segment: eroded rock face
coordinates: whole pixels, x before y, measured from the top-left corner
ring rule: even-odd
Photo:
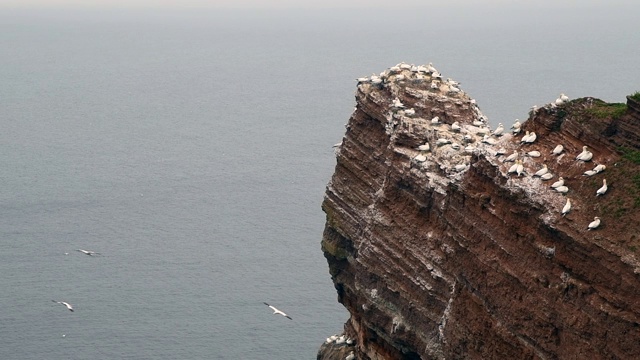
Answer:
[[[357,106],[349,121],[342,145],[338,148],[336,170],[327,188],[323,209],[328,217],[321,244],[341,303],[351,312],[344,331],[353,344],[322,346],[318,359],[341,358],[352,350],[357,359],[488,359],[633,358],[640,353],[640,168],[633,157],[640,148],[640,125],[632,107],[614,106],[589,97],[534,109],[516,136],[505,123],[504,136],[493,136],[477,104],[452,81],[443,80],[429,69],[398,65],[382,73],[380,79],[361,79],[356,94]],[[521,174],[507,172],[516,163],[503,161],[517,150],[516,160],[522,163]],[[569,190],[565,195],[549,188],[562,175]],[[546,181],[532,175],[546,164],[553,178]],[[594,157],[588,162],[575,160],[585,144]],[[607,169],[589,177],[582,174],[602,163]],[[610,188],[603,196],[595,196],[605,177]],[[521,142],[526,131],[538,135],[532,143]],[[602,224],[592,231],[586,228],[596,215]],[[572,208],[565,217],[560,214],[569,197]],[[565,147],[560,156],[550,153],[559,143]]]

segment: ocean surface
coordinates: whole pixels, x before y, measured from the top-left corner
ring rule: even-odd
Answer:
[[[321,209],[324,190],[336,166],[332,145],[340,141],[354,106],[355,78],[379,72],[402,61],[418,64],[432,62],[445,76],[455,79],[474,98],[493,125],[526,118],[531,105],[552,102],[562,91],[571,97],[594,96],[610,102],[625,102],[625,96],[640,90],[640,34],[637,23],[638,7],[523,8],[495,6],[471,7],[315,10],[202,10],[146,11],[142,10],[2,9],[0,20],[0,359],[34,360],[107,359],[313,359],[324,338],[341,331],[348,314],[338,302],[320,246],[325,217]],[[288,313],[294,320],[271,314],[264,300]],[[50,300],[66,301],[74,305],[74,313]],[[96,250],[100,255],[86,256],[75,249]]]

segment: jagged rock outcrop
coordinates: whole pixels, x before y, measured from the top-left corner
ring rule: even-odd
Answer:
[[[608,104],[593,98],[560,101],[532,110],[516,136],[505,125],[505,135],[494,136],[476,103],[451,79],[443,80],[435,69],[399,64],[372,78],[360,79],[356,94],[357,105],[337,154],[337,164],[322,205],[327,217],[322,246],[341,303],[351,312],[344,331],[353,344],[324,343],[317,359],[341,359],[352,350],[357,359],[631,359],[640,355],[640,122],[637,104]],[[549,186],[562,176],[569,191],[564,195]],[[594,157],[588,162],[575,160],[585,144]],[[546,163],[552,180],[531,176]],[[601,163],[606,169],[589,177],[582,174]],[[532,143],[521,142],[526,131],[538,135]],[[609,190],[602,196],[595,195],[606,177]],[[586,227],[597,215],[602,225],[591,231]],[[569,197],[572,208],[565,217],[560,214]],[[565,147],[560,156],[550,153],[559,143]],[[509,173],[511,167],[521,162],[521,174]],[[517,150],[517,162],[503,162]]]

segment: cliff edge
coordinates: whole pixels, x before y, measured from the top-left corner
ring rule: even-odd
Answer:
[[[336,150],[337,164],[322,205],[327,219],[321,245],[339,298],[350,314],[343,333],[326,338],[317,359],[630,359],[640,355],[640,123],[639,96],[628,97],[627,103],[611,104],[589,97],[570,100],[565,97],[530,111],[528,119],[510,129],[508,124],[491,130],[477,103],[452,79],[444,79],[431,65],[417,66],[401,63],[369,78],[357,79],[356,108],[349,120],[342,143]],[[606,180],[607,190],[597,195]],[[564,184],[551,188],[562,177]]]

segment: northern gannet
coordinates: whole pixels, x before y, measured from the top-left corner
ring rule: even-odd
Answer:
[[[448,144],[449,144],[452,142],[448,139],[444,138],[440,138],[436,140],[436,145],[441,146]]]
[[[589,151],[587,150],[587,146],[583,146],[583,150],[580,154],[576,156],[576,160],[587,161],[591,160],[593,156],[593,154]]]
[[[515,173],[517,170],[519,164],[519,160],[516,160],[514,164],[509,168],[507,172],[510,173]]]
[[[546,164],[543,164],[543,167],[535,173],[534,172],[533,176],[538,176],[540,177],[545,174],[548,173],[548,168]]]
[[[564,102],[568,101],[569,99],[570,98],[563,93],[561,93],[559,98]]]
[[[419,146],[418,149],[420,151],[430,151],[430,146],[428,142],[427,142],[424,144]]]
[[[278,314],[283,316],[291,320],[293,319],[285,313],[278,309],[273,306],[272,306],[265,302],[262,302],[274,311],[273,315],[274,314]]]
[[[594,217],[594,221],[591,222],[588,226],[588,230],[596,229],[600,224],[600,218],[598,217]]]
[[[561,154],[564,149],[563,145],[558,145],[552,150],[552,154],[554,155],[558,155]]]
[[[531,132],[532,133],[529,133],[528,138],[527,136],[525,140],[524,136],[522,141],[526,143],[532,143],[536,140],[537,136],[535,132]]]
[[[506,149],[502,147],[503,148],[501,148],[497,150],[496,149],[496,153],[495,156],[502,155],[504,155],[506,153]]]
[[[599,173],[605,170],[606,168],[606,166],[602,164],[600,164],[596,166],[593,170],[594,171],[597,173]]]
[[[566,204],[564,206],[561,213],[563,217],[568,213],[570,212],[571,208],[571,203],[569,198],[567,198]]]
[[[516,119],[512,126],[511,125],[511,129],[519,129],[521,127],[521,123],[520,123],[519,119]]]
[[[527,152],[526,155],[530,157],[540,157],[541,155],[542,154],[538,151],[529,151],[531,152]]]
[[[526,131],[524,136],[521,139],[521,143],[527,142],[528,139],[530,135],[530,132],[528,131]]]
[[[427,158],[426,155],[422,154],[420,154],[416,156],[415,155],[414,160],[416,160],[418,162],[425,162]]]
[[[552,173],[548,172],[540,176],[542,180],[548,180],[552,179],[554,175]]]
[[[562,185],[564,186],[559,186],[555,188],[556,191],[562,193],[567,193],[569,189],[567,188],[569,187]]]
[[[598,173],[594,170],[588,170],[583,173],[584,176],[592,176]]]
[[[551,188],[557,188],[564,185],[564,181],[563,177],[560,177],[558,181],[554,182],[551,186]]]
[[[607,186],[606,179],[603,179],[603,186],[596,191],[596,196],[603,195],[607,192],[608,187]]]
[[[518,151],[516,149],[516,151],[503,160],[503,162],[508,162],[515,161],[517,159],[518,155]]]
[[[66,302],[62,301],[51,300],[53,301],[53,302],[64,305],[68,310],[72,312],[74,311],[72,305]]]
[[[351,351],[345,358],[345,360],[353,360],[355,359],[355,355],[353,351]]]
[[[493,135],[498,136],[502,136],[502,135],[504,131],[504,127],[502,123],[499,123],[497,127],[493,132]]]
[[[518,176],[520,176],[522,175],[524,171],[524,167],[522,163],[522,160],[517,160],[517,167],[516,172]]]
[[[392,107],[400,109],[405,108],[405,105],[400,101],[398,97],[397,97],[393,100]]]
[[[440,124],[439,123],[439,117],[437,116],[433,117],[431,120],[431,124],[434,125]]]
[[[408,116],[412,116],[415,115],[415,110],[413,108],[409,108],[411,109],[408,109],[404,111],[404,115]]]
[[[87,250],[81,249],[76,249],[76,251],[78,251],[90,256],[97,255],[101,254],[94,251]]]
[[[433,73],[437,72],[436,68],[432,65],[431,61],[427,66],[427,69],[429,73]]]
[[[488,135],[484,135],[482,140],[481,142],[491,145],[495,145],[497,142],[496,140],[492,138]]]
[[[457,132],[458,132],[462,129],[461,128],[459,124],[458,121],[455,121],[455,122],[451,124],[451,130]]]

